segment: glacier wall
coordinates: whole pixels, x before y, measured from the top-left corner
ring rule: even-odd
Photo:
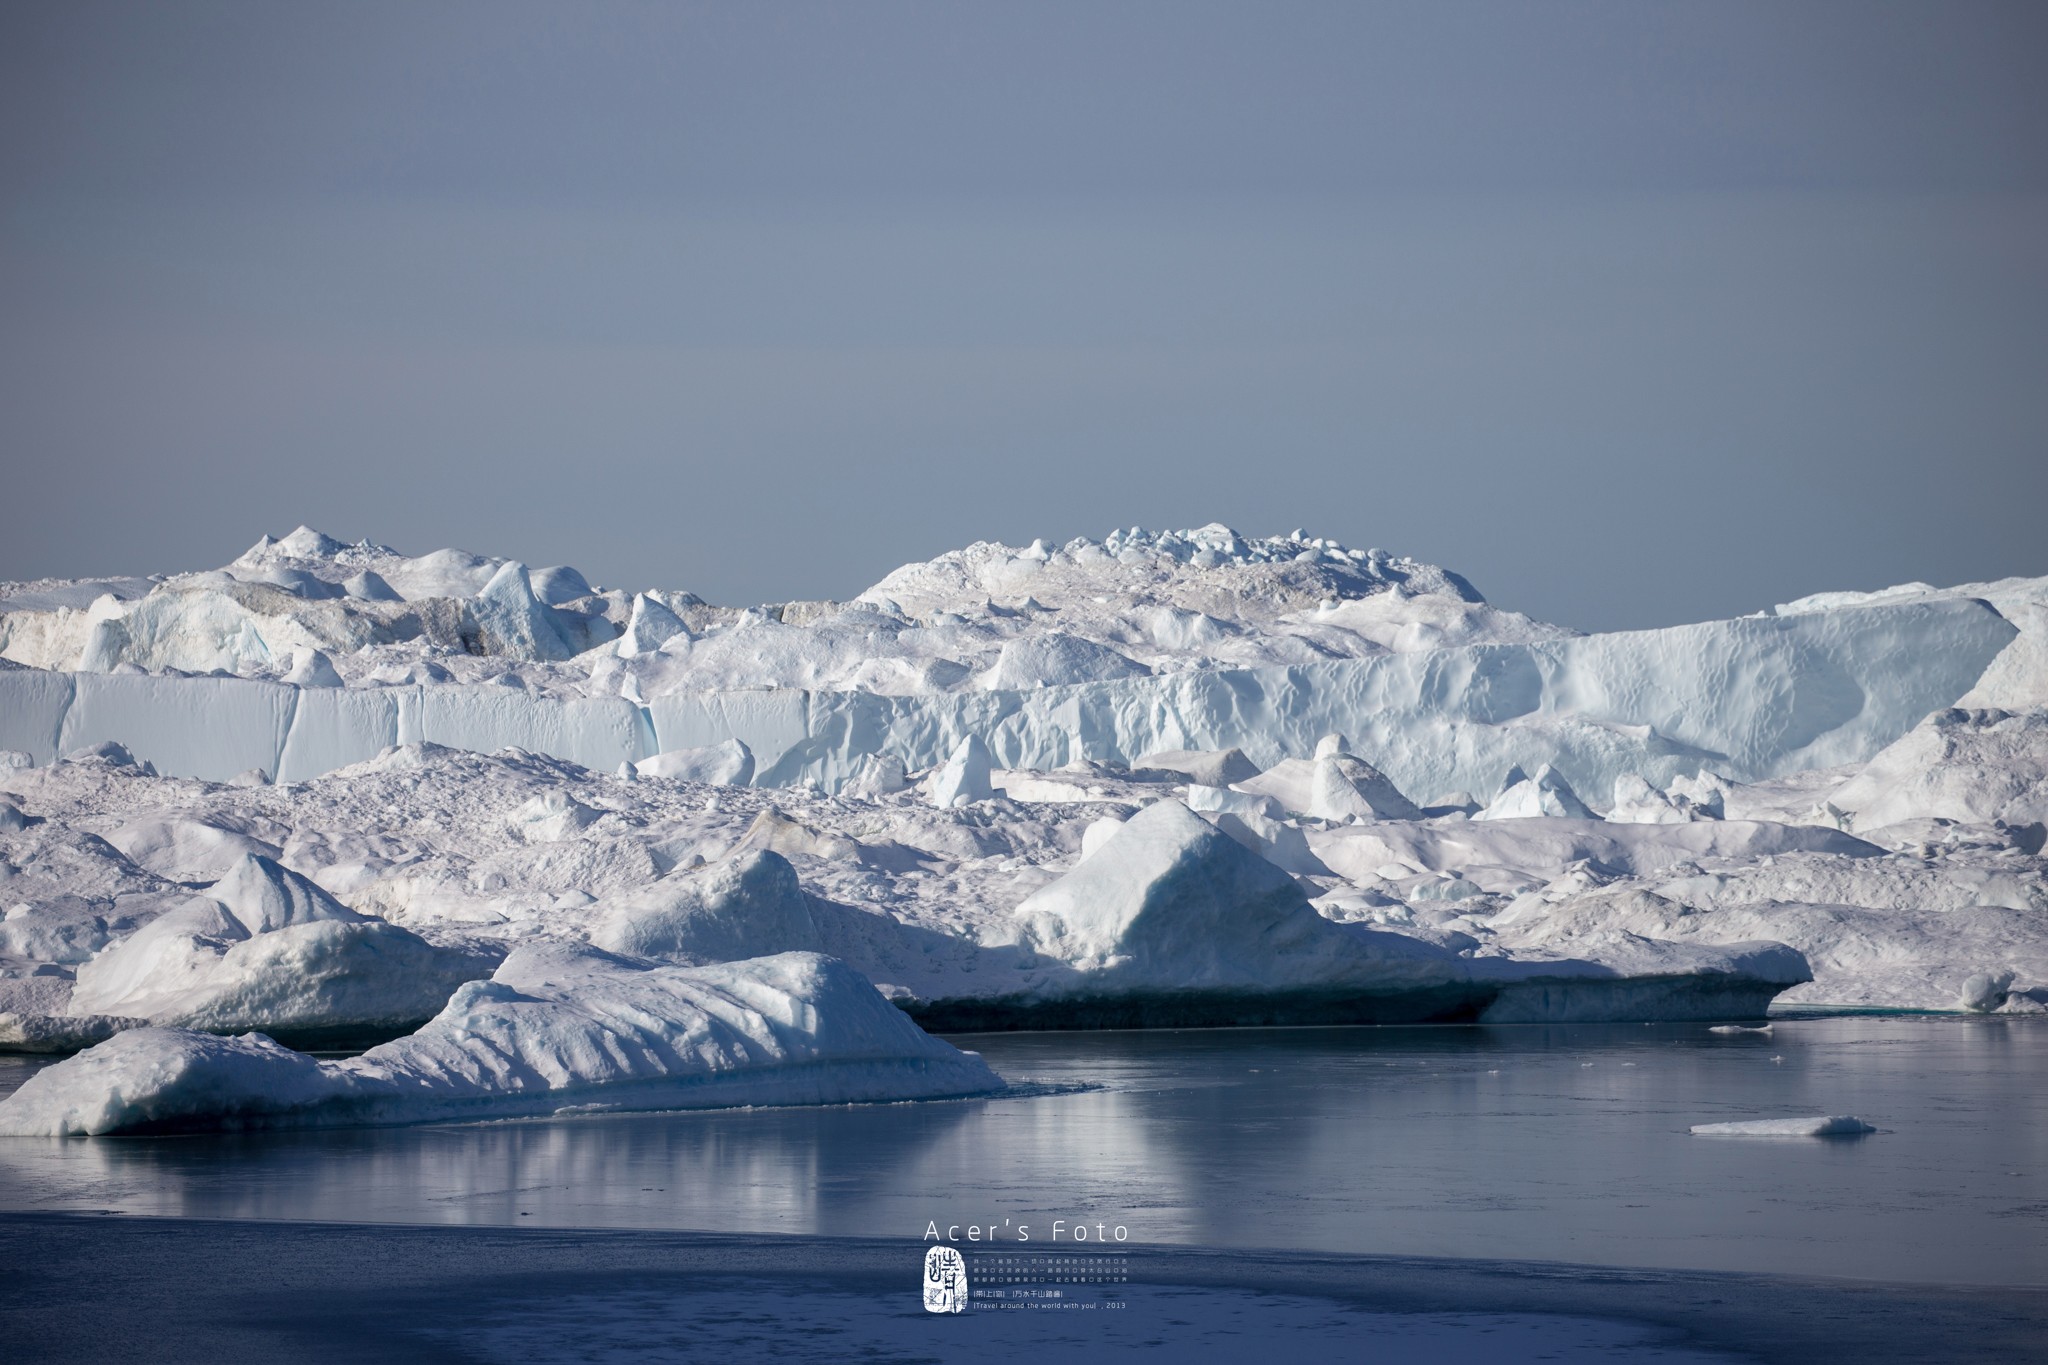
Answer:
[[[560,700],[505,686],[405,686],[368,689],[303,688],[256,680],[0,670],[0,747],[26,750],[39,764],[87,745],[115,739],[164,773],[219,780],[256,766],[291,782],[371,757],[387,745],[423,741],[488,752],[511,744],[604,770],[663,751],[742,739],[757,757],[757,786],[815,781],[834,790],[865,754],[896,754],[913,770],[940,762],[968,733],[980,734],[1002,766],[1047,769],[1081,757],[1125,761],[1162,749],[1240,747],[1261,765],[1311,752],[1319,735],[1338,731],[1407,793],[1425,802],[1456,791],[1491,793],[1508,767],[1552,763],[1582,793],[1602,798],[1618,774],[1635,771],[1660,784],[1707,766],[1739,781],[1862,761],[1968,691],[2017,632],[1987,603],[1952,599],[1515,644],[1492,644],[1291,667],[1209,670],[1035,689],[904,696],[787,690],[668,693],[642,705],[618,697]]]
[[[1753,617],[1681,627],[1517,644],[1494,644],[1295,667],[1200,671],[1054,688],[912,697],[841,693],[811,695],[805,739],[772,760],[757,750],[762,786],[815,778],[832,787],[863,752],[895,752],[914,768],[939,761],[968,733],[980,733],[1002,766],[1046,769],[1080,757],[1128,761],[1161,749],[1240,747],[1260,765],[1312,753],[1318,736],[1336,731],[1415,799],[1494,790],[1509,767],[1552,763],[1582,792],[1603,800],[1616,776],[1633,770],[1658,783],[1708,767],[1740,781],[1866,760],[1952,694],[1960,696],[2018,633],[1994,609],[1973,599],[1903,608],[1870,608],[1805,617]]]

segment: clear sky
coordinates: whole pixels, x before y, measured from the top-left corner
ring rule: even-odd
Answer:
[[[300,521],[418,553],[449,544],[730,602],[850,595],[897,564],[969,542],[1227,522],[1250,534],[1299,528],[1446,564],[1502,605],[1590,629],[1744,613],[1810,591],[2048,572],[2048,5],[1849,0],[1058,3],[198,3],[0,2],[0,579],[209,567]]]

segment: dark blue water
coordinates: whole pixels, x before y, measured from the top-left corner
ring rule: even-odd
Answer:
[[[1076,1225],[1146,1243],[1577,1262],[1964,1284],[2048,1285],[2048,1021],[1861,1017],[1780,1022],[1772,1035],[1714,1036],[1698,1025],[1244,1030],[963,1037],[1023,1092],[975,1102],[663,1115],[221,1137],[0,1142],[0,1208],[115,1211],[162,1216],[895,1236],[994,1228],[996,1237],[1071,1250]],[[1861,1139],[1715,1139],[1688,1135],[1693,1123],[1825,1113],[1858,1114],[1882,1131]],[[0,1087],[11,1089],[34,1063],[0,1058]]]
[[[455,1327],[422,1330],[421,1337],[492,1365],[561,1360],[696,1364],[751,1359],[838,1364],[850,1360],[1010,1363],[1204,1360],[1209,1365],[1272,1365],[1277,1341],[1292,1358],[1372,1361],[1379,1365],[1490,1365],[1533,1360],[1565,1365],[1740,1365],[1738,1357],[1664,1340],[1671,1335],[1639,1324],[1551,1314],[1384,1313],[1322,1298],[1221,1289],[1146,1285],[1102,1311],[973,1311],[956,1319],[927,1317],[899,1299],[797,1284],[765,1292],[758,1281],[712,1279],[683,1292],[625,1287],[562,1299],[484,1303]]]

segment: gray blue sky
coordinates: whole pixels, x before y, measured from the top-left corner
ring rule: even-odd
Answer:
[[[448,543],[733,602],[851,594],[899,563],[968,542],[1225,521],[1249,533],[1308,530],[1445,563],[1501,604],[1590,629],[1736,614],[1815,590],[2048,571],[2048,5],[2025,3],[1535,3],[756,3],[1,3],[0,38],[0,579],[207,567],[302,521],[419,553]]]

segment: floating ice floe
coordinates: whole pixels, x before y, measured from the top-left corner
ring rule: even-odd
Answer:
[[[1959,1004],[1965,1011],[1983,1013],[1997,1010],[2007,1002],[2016,974],[2009,970],[1974,974],[1965,980],[1959,992]]]
[[[1548,890],[1523,894],[1489,924],[1495,944],[1518,956],[1536,950],[1598,956],[1617,934],[1665,942],[1718,943],[1773,939],[1800,950],[1814,972],[1815,983],[1787,991],[1785,1002],[1923,1009],[2030,1012],[2034,984],[2048,977],[2048,937],[2039,911],[1982,906],[1940,907],[1909,899],[1922,878],[1907,879],[1901,905],[1882,908],[1805,903],[1798,880],[1828,874],[1839,891],[1873,902],[1891,890],[1882,877],[1852,878],[1838,864],[1845,861],[1824,854],[1780,859],[1775,888],[1785,900],[1708,897],[1695,889],[1695,878],[1624,880],[1551,898]],[[1986,973],[1985,962],[2013,964]]]
[[[760,1105],[829,1104],[967,1096],[997,1091],[1004,1083],[977,1057],[927,1035],[842,962],[799,952],[705,968],[648,967],[590,949],[520,949],[488,980],[464,985],[420,1031],[346,1060],[326,1061],[285,1049],[259,1033],[233,1038],[161,1027],[130,1030],[38,1073],[0,1104],[0,1135],[49,1137],[282,1126],[378,1124]]]
[[[1869,1134],[1878,1131],[1875,1127],[1854,1116],[1817,1116],[1797,1118],[1737,1121],[1694,1125],[1689,1130],[1691,1134],[1705,1136],[1813,1137],[1849,1136]]]
[[[121,1032],[146,1026],[146,1021],[132,1018],[94,1015],[78,1016],[0,1012],[0,1050],[24,1053],[71,1053],[106,1040]]]

